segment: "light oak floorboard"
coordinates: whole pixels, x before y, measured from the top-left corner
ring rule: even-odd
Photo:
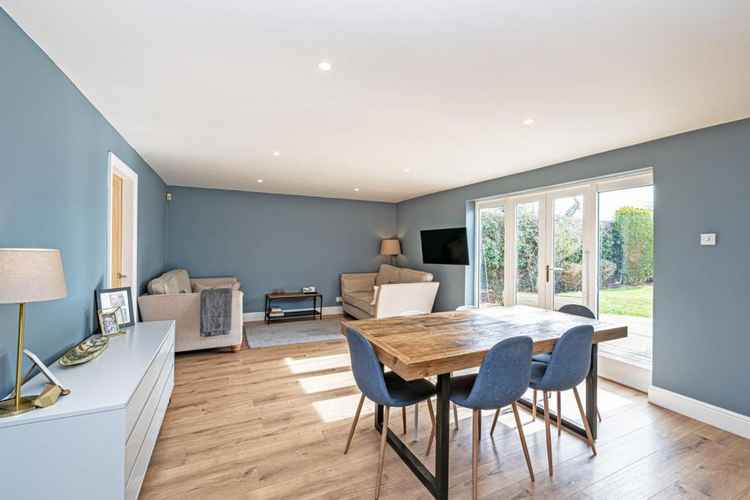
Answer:
[[[345,341],[243,350],[237,353],[207,352],[180,354],[176,359],[174,392],[141,493],[142,500],[241,499],[351,499],[374,498],[380,436],[372,428],[374,405],[366,400],[347,455],[342,454],[361,393],[352,379]],[[565,431],[552,439],[555,477],[547,476],[546,438],[542,419],[532,420],[530,412],[520,411],[532,465],[538,473],[536,483],[531,483],[513,414],[500,415],[494,435],[483,433],[479,441],[478,498],[653,498],[661,500],[681,498],[750,498],[750,442],[680,415],[649,405],[642,393],[600,379],[600,407],[604,420],[599,428],[598,457],[593,457],[585,441]],[[458,416],[463,422],[457,431],[451,428],[451,498],[470,498],[472,493],[471,410],[459,409]],[[429,495],[389,446],[385,449],[381,499],[430,499]],[[417,442],[407,441],[417,456],[425,456],[431,427],[427,405],[419,405],[421,425]],[[570,418],[577,418],[575,401],[563,397],[563,413]],[[491,426],[494,412],[484,412],[482,425]],[[433,453],[423,461],[433,471]],[[406,411],[413,416],[413,406]]]

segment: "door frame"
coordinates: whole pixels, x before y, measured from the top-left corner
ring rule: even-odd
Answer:
[[[550,191],[545,194],[545,239],[541,240],[544,244],[544,255],[540,263],[550,266],[553,279],[546,282],[546,269],[540,269],[540,276],[545,278],[540,280],[544,296],[540,306],[546,309],[555,309],[554,252],[554,217],[555,201],[560,198],[573,197],[579,195],[583,197],[582,230],[582,252],[582,293],[585,305],[597,311],[597,288],[598,270],[595,264],[597,257],[597,225],[596,221],[598,210],[596,193],[593,185],[588,184],[575,187]]]
[[[128,269],[131,276],[130,286],[132,299],[137,300],[138,290],[138,175],[111,150],[108,155],[107,196],[107,216],[106,225],[107,229],[106,252],[107,271],[105,282],[107,287],[112,287],[112,194],[112,181],[115,174],[123,179],[123,238],[124,246],[129,249],[124,256],[128,263]],[[134,320],[138,322],[138,308],[134,306]]]

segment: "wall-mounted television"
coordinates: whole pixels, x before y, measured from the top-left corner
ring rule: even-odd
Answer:
[[[423,264],[429,264],[464,265],[469,265],[468,249],[466,227],[456,228],[430,230],[424,230],[420,231],[422,248]]]

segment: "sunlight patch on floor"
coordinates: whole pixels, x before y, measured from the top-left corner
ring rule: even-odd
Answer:
[[[313,402],[312,405],[322,421],[326,423],[330,423],[353,418],[360,398],[360,394],[353,394],[355,395],[346,396]],[[360,415],[360,420],[366,415],[372,415],[374,412],[374,404],[370,401],[366,399]]]
[[[319,375],[300,378],[298,382],[306,394],[310,394],[349,387],[354,387],[356,384],[353,375],[349,370],[345,372],[339,372],[323,375]]]
[[[350,362],[348,354],[339,354],[335,355],[296,358],[290,357],[284,358],[284,361],[293,374],[302,374],[331,369],[344,368],[349,368]]]

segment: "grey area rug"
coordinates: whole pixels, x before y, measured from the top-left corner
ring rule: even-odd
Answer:
[[[332,319],[276,322],[269,325],[260,322],[248,323],[244,326],[245,337],[250,348],[257,348],[336,340],[345,341],[344,337],[340,333],[340,325],[341,317]]]

